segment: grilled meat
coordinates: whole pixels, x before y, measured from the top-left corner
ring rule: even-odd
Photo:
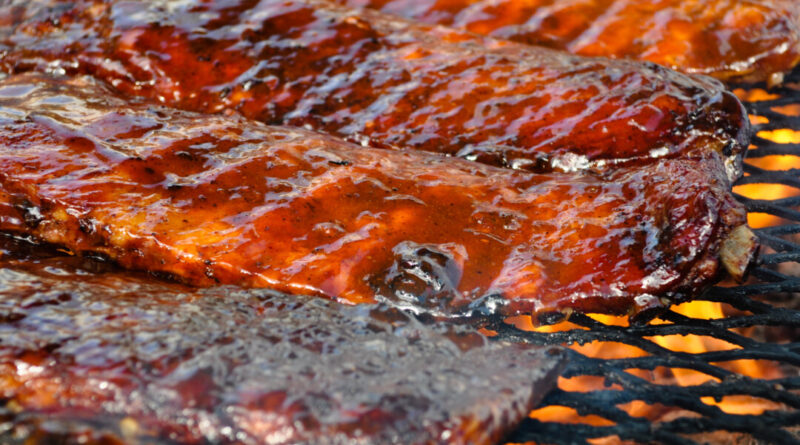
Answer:
[[[203,443],[270,444],[293,443],[495,443],[529,413],[554,383],[564,356],[557,351],[489,342],[466,328],[439,325],[425,326],[399,311],[380,306],[344,307],[326,301],[259,291],[218,288],[200,291],[108,271],[88,273],[74,258],[50,258],[20,263],[4,260],[0,272],[0,332],[5,332],[0,347],[0,398],[5,404],[0,431],[1,443]]]
[[[339,0],[344,4],[359,7],[370,7],[425,23],[447,25],[494,37],[563,50],[587,56],[623,57],[651,61],[685,72],[707,74],[724,80],[777,82],[800,61],[800,3],[795,0],[664,0],[651,1],[629,0]]]
[[[28,70],[93,74],[128,95],[144,96],[185,110],[207,112],[233,110],[264,123],[303,126],[338,135],[365,146],[411,148],[448,154],[492,164],[540,172],[597,168],[610,164],[647,162],[672,155],[690,156],[697,152],[717,151],[729,158],[730,179],[736,177],[748,135],[747,116],[738,100],[713,79],[683,75],[653,64],[581,57],[439,27],[419,25],[373,11],[349,9],[324,0],[138,1],[76,1],[45,8],[37,1],[27,3],[16,16],[33,16],[12,29],[0,50],[0,66],[13,73]]]
[[[101,253],[127,267],[168,274],[193,285],[232,284],[272,288],[289,293],[318,295],[356,303],[387,299],[397,305],[450,317],[478,310],[508,314],[573,310],[609,313],[647,313],[694,294],[714,280],[726,255],[733,275],[741,277],[756,244],[746,239],[745,210],[733,199],[719,153],[707,152],[704,157],[670,159],[593,174],[582,172],[537,174],[506,169],[423,152],[366,148],[301,129],[268,126],[234,116],[202,115],[124,101],[88,78],[62,79],[24,75],[0,82],[0,185],[6,201],[3,229],[25,232],[76,251]],[[743,231],[722,247],[736,227]]]

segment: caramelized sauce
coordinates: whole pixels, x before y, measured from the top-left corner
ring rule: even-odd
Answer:
[[[737,99],[712,79],[686,76],[659,66],[629,61],[579,57],[545,49],[516,44],[441,27],[419,25],[373,11],[349,9],[324,0],[130,1],[71,1],[20,16],[34,16],[18,25],[0,48],[0,67],[17,72],[34,69],[57,73],[89,73],[127,94],[149,98],[185,110],[208,112],[232,110],[265,123],[302,126],[338,135],[365,146],[410,148],[452,155],[496,165],[540,172],[602,169],[606,164],[643,163],[659,158],[717,150],[729,159],[731,179],[740,174],[740,158],[748,137],[748,119]]]
[[[477,311],[509,314],[571,310],[612,313],[649,311],[698,292],[717,277],[721,244],[734,228],[745,224],[745,210],[733,199],[720,155],[710,150],[704,157],[660,160],[597,174],[580,172],[537,174],[515,171],[423,152],[366,148],[302,129],[266,126],[234,116],[202,115],[123,101],[87,78],[59,79],[27,75],[0,82],[0,179],[8,210],[3,229],[28,233],[76,251],[100,253],[127,267],[168,274],[193,285],[233,284],[271,288],[289,293],[318,295],[354,303],[379,301],[450,317]]]
[[[724,80],[747,81],[774,81],[790,71],[800,60],[800,3],[794,0],[468,0],[340,0],[344,4],[378,9],[423,23],[447,25],[494,37],[563,50],[582,55],[647,60],[685,72],[707,74]]]
[[[492,343],[466,327],[438,324],[423,325],[410,316],[384,306],[343,307],[326,301],[260,290],[246,291],[230,287],[196,290],[116,271],[101,264],[92,267],[74,257],[51,257],[43,250],[0,236],[0,336],[0,442],[34,444],[75,443],[98,445],[130,443],[159,444],[412,443],[488,444],[497,442],[528,413],[554,385],[564,356],[556,350]],[[27,258],[24,263],[6,260],[8,256]]]

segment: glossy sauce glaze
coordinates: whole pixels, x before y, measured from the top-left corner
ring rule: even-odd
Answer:
[[[87,78],[62,79],[25,75],[0,82],[0,181],[7,205],[0,207],[0,229],[27,233],[76,251],[104,254],[126,267],[167,274],[194,285],[232,284],[270,288],[289,293],[323,296],[353,303],[381,301],[446,317],[474,312],[509,314],[569,311],[646,314],[698,293],[718,276],[723,241],[746,222],[744,208],[734,200],[718,152],[691,159],[660,159],[643,166],[621,168],[601,174],[521,172],[423,152],[365,148],[306,130],[268,126],[234,116],[203,115],[126,102]],[[746,267],[755,246],[747,244],[739,258]]]
[[[21,252],[0,234],[0,336],[0,422],[0,442],[34,444],[77,443],[94,445],[139,444],[277,444],[300,443],[359,444],[412,443],[488,444],[497,442],[526,415],[554,385],[564,357],[558,350],[494,343],[464,327],[421,323],[399,311],[380,306],[345,307],[317,299],[224,287],[200,291],[112,270],[109,266],[69,257],[42,257],[40,252]],[[26,261],[10,261],[6,258],[24,256]]]
[[[16,15],[34,17],[13,28],[0,47],[0,67],[12,72],[33,70],[72,74],[88,72],[129,95],[142,96],[185,110],[205,112],[232,110],[265,123],[303,126],[341,136],[362,145],[411,148],[453,155],[494,165],[544,172],[555,170],[569,171],[625,162],[649,162],[653,159],[715,150],[727,156],[730,179],[739,174],[742,150],[747,146],[748,122],[742,105],[715,80],[683,75],[653,64],[572,56],[564,53],[497,40],[447,28],[419,25],[373,11],[351,9],[323,0],[287,0],[163,1],[74,1],[47,8],[35,1]]]
[[[423,23],[447,25],[498,38],[564,50],[581,55],[639,59],[654,62],[688,73],[700,73],[731,81],[764,81],[777,82],[800,61],[800,2],[794,0],[464,0],[341,0],[343,4],[378,9]]]

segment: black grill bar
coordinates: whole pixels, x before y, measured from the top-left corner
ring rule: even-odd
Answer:
[[[604,427],[586,423],[568,424],[527,419],[507,440],[514,442],[532,441],[541,444],[587,444],[591,439],[612,438],[634,442],[690,445],[708,442],[730,443],[734,438],[751,438],[763,443],[800,444],[800,169],[770,170],[746,163],[745,176],[737,184],[779,184],[797,189],[794,196],[776,199],[753,199],[737,195],[750,212],[766,213],[783,219],[783,224],[756,230],[763,246],[759,264],[751,272],[751,279],[746,285],[714,288],[697,299],[724,304],[732,314],[720,319],[695,319],[670,310],[659,317],[663,324],[634,325],[627,327],[607,325],[589,316],[574,313],[568,320],[581,328],[551,333],[523,331],[500,320],[485,327],[498,333],[494,339],[542,345],[582,345],[592,342],[615,342],[635,347],[645,352],[646,356],[612,359],[591,357],[574,350],[569,350],[570,364],[561,377],[602,377],[607,388],[583,392],[556,390],[547,396],[541,406],[562,406],[574,409],[580,416],[596,416],[606,420]],[[799,68],[787,78],[783,86],[768,90],[768,100],[746,102],[749,113],[769,120],[756,126],[748,158],[757,159],[775,155],[794,155],[800,164],[800,143],[778,143],[761,136],[758,132],[788,129],[800,132],[800,116],[784,114],[786,105],[794,105],[800,115],[800,72]],[[657,344],[653,338],[671,335],[696,335],[722,340],[732,345],[730,349],[698,353],[676,352]],[[632,374],[630,370],[654,370],[658,369],[692,369],[717,379],[693,386],[680,386],[667,382],[655,383]],[[728,413],[701,400],[706,397],[718,400],[728,396],[748,396],[773,402],[782,408],[769,410],[757,415]],[[725,368],[722,364],[744,359],[758,360],[781,371],[783,377],[771,379],[754,379]],[[619,406],[637,401],[672,408],[678,417],[660,420],[633,416]],[[735,86],[747,90],[768,89],[763,85]]]

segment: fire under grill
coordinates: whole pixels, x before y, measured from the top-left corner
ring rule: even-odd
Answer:
[[[675,307],[658,319],[643,326],[621,326],[621,319],[573,314],[568,321],[550,328],[536,329],[522,322],[499,321],[486,328],[496,332],[496,339],[543,345],[569,344],[570,363],[559,381],[559,388],[547,396],[539,409],[508,437],[508,441],[550,444],[614,443],[620,441],[639,443],[692,444],[699,443],[800,444],[800,242],[800,68],[778,88],[767,89],[764,85],[740,86],[735,90],[747,106],[754,124],[754,137],[745,166],[745,174],[733,190],[750,211],[749,218],[764,246],[758,264],[752,269],[750,280],[743,285],[723,284],[712,289],[696,301]]]

